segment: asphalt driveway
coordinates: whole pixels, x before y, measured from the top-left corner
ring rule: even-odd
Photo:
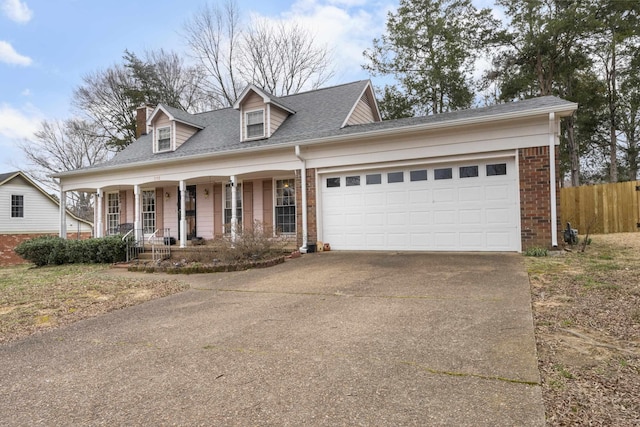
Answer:
[[[0,425],[167,425],[193,426],[246,425],[433,425],[512,426],[545,425],[535,350],[528,279],[519,254],[352,253],[328,252],[306,256],[269,269],[183,277],[193,285],[191,290],[0,346]]]

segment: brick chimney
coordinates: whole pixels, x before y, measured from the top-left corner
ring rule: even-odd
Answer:
[[[153,107],[149,105],[144,105],[137,108],[136,113],[136,139],[141,138],[139,137],[148,133],[147,125],[146,123],[148,118],[153,111]]]

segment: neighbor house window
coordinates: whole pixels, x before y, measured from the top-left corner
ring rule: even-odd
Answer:
[[[24,195],[11,195],[11,218],[24,218]]]
[[[107,193],[107,235],[114,235],[119,233],[120,215],[120,200],[119,193]]]
[[[228,183],[225,188],[225,198],[224,221],[225,233],[229,233],[231,231],[232,209],[232,185]],[[236,191],[236,211],[237,227],[236,231],[240,231],[242,223],[242,184],[238,183],[235,187]]]
[[[142,211],[143,233],[147,235],[153,234],[156,229],[156,198],[155,190],[147,190],[142,192]]]
[[[167,151],[171,149],[171,127],[162,127],[157,130],[157,152]]]
[[[275,213],[276,223],[275,221],[276,230],[281,233],[296,233],[296,217],[295,194],[295,183],[294,179],[285,179],[283,180],[276,180],[276,194]]]
[[[257,138],[264,137],[264,110],[259,110],[246,113],[246,138]]]

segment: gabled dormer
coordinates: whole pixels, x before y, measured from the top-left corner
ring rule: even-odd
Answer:
[[[364,88],[357,102],[353,106],[346,118],[341,127],[377,122],[381,121],[381,116],[373,90],[371,82],[368,82]]]
[[[160,104],[152,112],[147,121],[147,128],[153,139],[153,154],[174,151],[199,130],[203,129],[203,125],[197,124],[190,113]]]
[[[286,119],[290,115],[296,112],[288,107],[278,98],[251,84],[245,88],[233,106],[236,109],[240,111],[240,133],[242,141],[247,141],[268,138],[273,134]]]

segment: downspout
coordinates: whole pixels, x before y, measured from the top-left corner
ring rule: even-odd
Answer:
[[[556,130],[555,113],[551,112],[549,115],[549,150],[550,172],[550,194],[551,216],[551,227],[552,247],[558,247],[557,224],[557,210],[556,177],[556,161],[555,150]]]
[[[295,145],[295,153],[296,157],[300,160],[302,164],[301,171],[301,182],[302,212],[302,245],[299,249],[301,253],[307,253],[308,247],[308,231],[307,208],[307,190],[306,163],[306,159],[302,157],[300,147],[299,145]]]

